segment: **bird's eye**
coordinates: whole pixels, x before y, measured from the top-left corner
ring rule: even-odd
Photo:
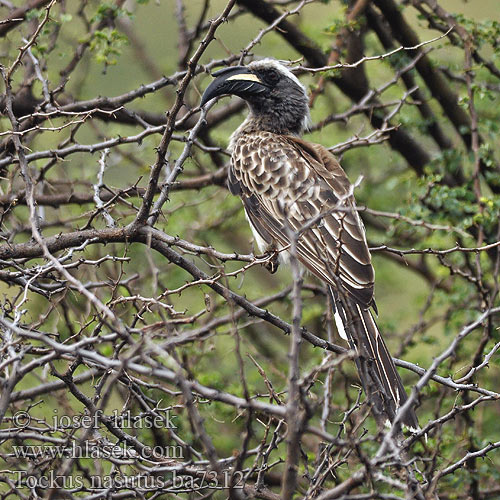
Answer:
[[[273,69],[267,71],[265,76],[267,81],[272,84],[276,84],[280,79],[280,77],[279,72]]]

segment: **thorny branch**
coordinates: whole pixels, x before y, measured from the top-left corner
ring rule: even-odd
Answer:
[[[230,0],[218,10],[211,2],[175,0],[175,20],[162,19],[162,26],[180,25],[171,41],[162,28],[162,55],[150,52],[150,27],[138,24],[142,8],[151,22],[160,6],[138,3],[131,18],[128,1],[100,5],[34,0],[19,8],[5,0],[0,1],[0,35],[3,39],[0,150],[1,185],[0,200],[0,280],[3,284],[0,320],[0,494],[20,497],[117,498],[191,494],[237,498],[335,498],[356,499],[451,498],[459,482],[472,500],[498,495],[493,472],[499,469],[498,400],[500,232],[499,221],[498,142],[494,142],[500,86],[497,59],[499,33],[494,23],[480,23],[446,11],[438,0],[352,0],[340,14],[331,45],[316,42],[314,32],[330,28],[318,17],[323,2],[312,0]],[[401,359],[395,359],[419,414],[421,430],[402,438],[393,429],[376,430],[352,366],[353,355],[335,335],[325,286],[301,274],[293,247],[306,229],[322,224],[323,213],[290,236],[290,268],[270,276],[263,268],[276,259],[276,253],[255,254],[238,202],[227,194],[228,136],[242,117],[243,103],[234,100],[216,104],[208,113],[197,106],[212,70],[263,56],[281,57],[283,44],[296,52],[290,68],[310,87],[313,119],[310,139],[320,141],[339,157],[352,180],[362,174],[364,182],[353,185],[375,258],[380,328]],[[114,62],[118,68],[145,68],[119,86],[99,87],[104,78],[112,80]],[[119,54],[121,35],[126,35],[140,64]],[[416,12],[433,35],[421,40],[419,27],[410,23]],[[52,474],[58,479],[46,488],[41,482]],[[93,422],[93,426],[72,425],[83,418]],[[459,55],[451,67],[447,49]]]

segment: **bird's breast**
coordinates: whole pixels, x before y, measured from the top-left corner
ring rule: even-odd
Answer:
[[[278,200],[291,211],[298,210],[297,203],[303,200],[318,197],[320,188],[315,182],[304,163],[295,158],[293,150],[286,150],[282,141],[278,140],[273,133],[266,132],[251,134],[241,134],[233,143],[231,163],[234,177],[248,191],[259,195],[268,200]]]

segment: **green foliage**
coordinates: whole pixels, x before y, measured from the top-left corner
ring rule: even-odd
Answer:
[[[104,407],[105,413],[130,407],[135,414],[146,410],[140,405],[173,407],[178,417],[177,435],[209,462],[203,438],[196,432],[179,383],[154,378],[145,370],[152,366],[167,369],[214,391],[216,397],[205,398],[193,391],[193,402],[216,454],[233,465],[249,427],[248,448],[254,451],[243,463],[248,471],[276,434],[280,439],[269,455],[272,480],[281,477],[287,452],[286,429],[278,417],[218,400],[224,394],[245,400],[283,406],[288,398],[290,335],[242,310],[237,303],[211,289],[211,279],[254,303],[290,287],[291,271],[283,264],[275,275],[245,260],[225,260],[168,242],[167,246],[210,277],[200,282],[142,240],[103,244],[90,240],[81,249],[55,251],[69,273],[105,304],[128,330],[124,336],[46,259],[15,259],[7,270],[17,278],[22,270],[30,282],[61,286],[48,298],[14,281],[2,282],[3,314],[31,327],[35,338],[19,337],[8,347],[35,367],[15,387],[16,392],[59,381],[50,372],[67,373],[75,359],[70,347],[79,342],[93,355],[125,363],[80,385],[82,393]],[[372,252],[376,273],[375,296],[380,314],[377,320],[392,353],[425,369],[488,304],[498,305],[495,251],[447,251],[457,246],[473,248],[498,241],[500,210],[499,140],[500,104],[498,81],[485,65],[473,60],[470,89],[464,81],[464,50],[455,31],[452,44],[448,37],[426,47],[431,68],[441,72],[467,118],[474,107],[481,137],[476,155],[463,138],[472,132],[467,122],[456,127],[418,69],[409,71],[432,114],[423,118],[415,100],[400,101],[407,89],[400,77],[384,88],[414,57],[404,51],[362,64],[370,89],[384,89],[372,99],[381,105],[315,129],[305,138],[331,147],[356,138],[361,144],[342,151],[341,162],[352,182],[362,175],[364,181],[354,190],[359,206],[384,212],[383,216],[361,210],[371,247],[386,245],[395,250]],[[174,0],[159,3],[136,0],[133,14],[111,2],[87,2],[81,12],[69,2],[65,11],[53,9],[32,50],[46,83],[29,74],[35,103],[44,102],[43,83],[49,85],[53,101],[32,109],[40,123],[24,115],[20,125],[33,128],[22,137],[26,154],[96,144],[122,137],[129,140],[111,148],[99,193],[108,196],[105,207],[120,229],[131,223],[142,205],[164,127],[137,141],[129,138],[165,121],[180,88],[178,75],[162,88],[114,105],[74,112],[83,101],[132,93],[159,78],[183,70],[178,61],[179,31]],[[321,460],[332,468],[325,476],[325,489],[348,479],[378,453],[380,440],[364,395],[342,428],[339,424],[358,396],[359,380],[352,359],[336,364],[339,356],[303,341],[300,347],[300,376],[311,425],[356,446],[332,445],[328,452],[320,433],[304,435],[299,470],[301,495]],[[222,182],[203,187],[176,189],[183,183],[208,176],[228,162],[227,141],[244,116],[242,112],[201,131],[160,215],[155,228],[169,236],[228,253],[259,254],[238,198],[229,194]],[[67,232],[107,228],[107,223],[93,196],[98,180],[102,148],[95,152],[47,156],[30,163],[30,175],[39,180],[36,195],[90,195],[86,202],[43,205],[42,232],[45,238]],[[428,441],[416,440],[410,451],[428,478],[463,457],[468,451],[498,440],[496,401],[485,398],[468,413],[463,411],[429,430]],[[320,0],[289,19],[328,56],[342,31],[363,32],[363,55],[376,56],[386,52],[364,16],[346,22],[347,2]],[[478,396],[476,385],[496,392],[500,360],[497,352],[486,366],[465,382],[472,388],[465,393],[432,381],[423,388],[418,410],[421,426]],[[313,125],[362,102],[363,91],[351,100],[335,83],[348,74],[343,68],[299,76],[312,94],[320,92],[312,108]],[[436,372],[451,381],[466,375],[473,361],[480,363],[500,339],[497,318],[471,332]],[[488,60],[499,61],[500,21],[474,4],[452,1],[456,21],[469,32],[474,47]],[[467,491],[474,480],[483,490],[500,481],[498,452],[492,451],[472,469],[464,466],[439,480],[439,492],[450,499]],[[222,26],[199,64],[236,55],[265,27],[237,15]],[[318,337],[346,347],[336,334],[328,338],[325,291],[320,282],[306,274],[303,301],[301,325]],[[182,154],[208,76],[202,71],[189,84],[168,151],[170,169]],[[74,415],[85,414],[84,404],[70,391],[55,390],[29,400],[14,401],[12,408],[27,406],[32,414],[44,420],[58,408]],[[2,245],[33,244],[28,208],[20,201],[2,205]],[[283,40],[280,29],[273,29],[250,51],[255,55],[296,60],[303,56]],[[394,145],[395,130],[403,131],[432,158],[423,168],[415,168]],[[25,192],[17,159],[3,173],[2,197]],[[431,38],[426,17],[417,14],[407,1],[397,4],[421,40]],[[289,323],[294,315],[291,294],[261,306]],[[371,117],[383,119],[394,112],[383,138],[370,144],[359,139],[375,132]],[[130,433],[145,445],[172,439],[169,433],[141,429]],[[354,494],[376,491],[404,497],[400,490],[376,480],[360,485]],[[2,59],[14,60],[21,45],[21,32],[10,32]],[[185,2],[187,29],[192,30],[204,3]],[[34,366],[51,348],[39,335],[66,346],[44,365]],[[429,130],[439,125],[453,147],[440,148]],[[124,35],[117,18],[132,18],[137,41]],[[324,395],[331,375],[329,417],[321,421]],[[67,80],[62,75],[79,49],[85,53]],[[402,368],[400,372],[408,389],[418,380],[418,374]],[[15,93],[31,65],[25,64],[13,76]],[[206,20],[216,18],[224,1],[211,2]],[[2,358],[2,384],[16,371]],[[225,109],[229,101],[223,99],[209,111],[208,120]],[[28,22],[42,21],[45,9],[29,10]],[[97,463],[84,459],[73,466],[93,471]],[[75,377],[98,365],[82,360]],[[155,200],[167,179],[165,166],[158,181]],[[104,426],[100,426],[101,438],[120,441]],[[140,374],[127,369],[127,362],[146,368]],[[53,108],[66,106],[69,111],[53,118]],[[390,478],[396,469],[387,465],[379,471]],[[68,435],[60,430],[46,435],[64,440]],[[1,447],[2,457],[10,454],[8,439]],[[12,128],[5,116],[1,116],[2,131]],[[193,43],[192,55],[207,27]],[[474,182],[479,159],[480,179]],[[476,424],[467,429],[468,416]]]
[[[102,30],[96,30],[92,38],[90,45],[90,50],[94,52],[95,56],[97,62],[109,66],[116,65],[118,56],[121,56],[123,45],[129,42],[128,41],[127,37],[115,29],[105,28]]]
[[[30,9],[26,14],[26,19],[29,21],[36,20],[40,20],[44,17],[45,13],[45,9]]]
[[[115,18],[121,15],[126,12],[117,5],[117,4],[105,2],[101,2],[98,7],[97,10],[90,20],[91,23],[97,23],[106,20]]]

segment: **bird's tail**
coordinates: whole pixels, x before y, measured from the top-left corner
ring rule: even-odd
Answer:
[[[339,298],[331,287],[331,292],[335,307],[334,314],[339,333],[357,353],[356,363],[363,388],[371,404],[376,420],[384,425],[388,419],[392,423],[398,409],[407,401],[407,395],[401,379],[397,371],[391,356],[370,310],[364,308],[348,297]],[[401,422],[406,426],[414,430],[420,429],[414,409],[410,408],[402,417]]]

